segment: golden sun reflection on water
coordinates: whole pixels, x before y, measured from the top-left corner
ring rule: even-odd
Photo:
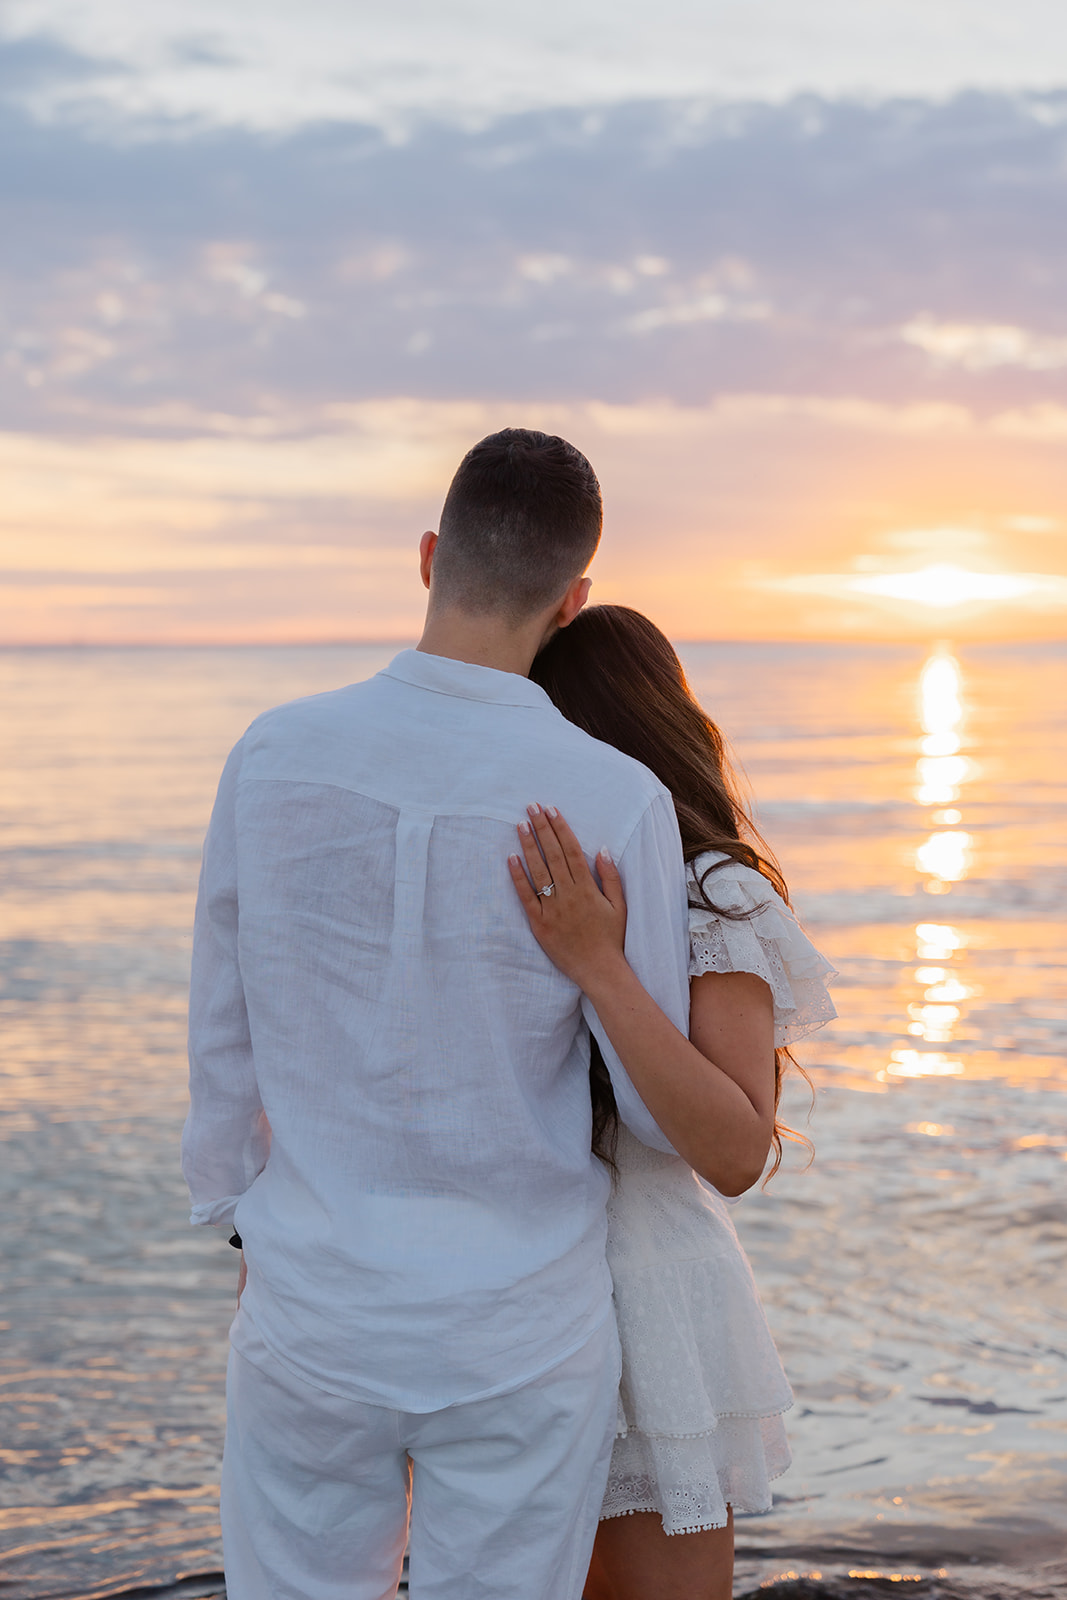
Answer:
[[[953,1076],[962,1074],[964,1070],[962,1061],[937,1051],[919,1051],[912,1049],[896,1049],[891,1053],[890,1064],[885,1070],[886,1077],[895,1078],[919,1078],[935,1076]]]
[[[916,926],[915,932],[918,943],[918,953],[923,959],[947,960],[957,951],[965,947],[967,942],[966,937],[958,930],[948,925],[929,923],[923,923]]]
[[[925,662],[920,677],[919,692],[922,735],[920,741],[915,798],[922,807],[937,807],[929,819],[940,826],[916,849],[916,868],[927,877],[924,887],[929,894],[941,894],[968,875],[973,837],[958,828],[963,813],[951,803],[959,799],[961,787],[973,776],[973,762],[959,753],[962,743],[961,730],[964,719],[962,675],[957,660],[941,646]]]
[[[959,800],[961,789],[974,774],[974,765],[961,751],[965,713],[962,674],[957,660],[941,645],[925,661],[919,679],[919,718],[921,729],[914,798],[921,807],[930,807],[929,821],[938,825],[916,848],[915,869],[924,876],[923,890],[930,895],[945,895],[969,874],[974,837],[957,825],[963,821],[962,809],[950,803]],[[938,965],[919,965],[914,971],[915,982],[922,986],[922,995],[906,1005],[906,1035],[926,1046],[951,1044],[965,1015],[961,1005],[981,991],[963,982],[949,963],[961,960],[968,940],[951,924],[922,922],[915,926],[916,959]],[[960,1076],[966,1071],[962,1060],[939,1049],[921,1049],[916,1044],[893,1049],[881,1080]]]
[[[969,862],[969,853],[972,840],[968,833],[960,831],[947,831],[933,833],[918,849],[916,858],[919,869],[931,877],[925,888],[931,893],[944,892],[943,885],[961,880],[966,874]]]
[[[947,806],[958,797],[959,788],[971,775],[971,763],[959,753],[962,741],[960,731],[963,720],[962,683],[959,665],[945,650],[938,650],[925,662],[920,679],[920,717],[923,730],[917,767],[918,784],[915,797],[921,805]]]
[[[735,662],[688,646],[687,661],[705,704],[721,715],[752,783],[766,836],[783,864],[801,919],[843,977],[834,992],[840,1019],[801,1046],[805,1066],[822,1085],[887,1095],[904,1066],[918,1092],[927,1066],[931,1095],[977,1081],[1067,1085],[1067,835],[1061,825],[1067,790],[1063,721],[1067,698],[1067,646],[996,650],[928,642],[922,650],[858,653],[848,672],[834,666],[832,686],[822,663],[787,650]],[[945,1073],[936,1053],[963,1063],[963,1074]],[[963,768],[937,770],[918,763],[959,759]],[[895,1049],[929,1055],[931,1060],[890,1057]]]

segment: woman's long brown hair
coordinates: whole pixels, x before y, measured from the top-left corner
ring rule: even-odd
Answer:
[[[680,661],[665,635],[646,616],[625,606],[603,605],[585,609],[540,652],[529,673],[570,721],[649,767],[673,796],[686,862],[712,851],[759,872],[788,905],[788,891],[777,862],[754,824],[731,767],[723,734],[692,695]],[[590,1064],[594,1151],[614,1170],[618,1115],[606,1066],[594,1039]],[[729,920],[742,920],[754,913],[716,907],[708,886],[722,860],[700,874],[696,903]],[[783,1136],[812,1148],[808,1139],[776,1120],[772,1137],[775,1159],[764,1182],[769,1181],[781,1164]],[[775,1050],[775,1109],[779,1103],[783,1070],[791,1064],[807,1076],[786,1048]]]

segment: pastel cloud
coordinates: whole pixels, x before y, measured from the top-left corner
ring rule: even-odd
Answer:
[[[8,487],[0,518],[6,638],[410,637],[422,607],[411,555],[464,448],[490,428],[520,421],[567,433],[590,452],[606,487],[610,532],[596,570],[597,594],[644,604],[677,636],[900,635],[930,626],[867,581],[940,564],[1057,576],[1067,493],[1067,332],[1061,292],[1067,264],[1067,94],[965,94],[942,102],[669,102],[560,109],[387,131],[351,123],[286,124],[266,137],[251,113],[232,126],[153,124],[139,110],[89,134],[74,125],[76,96],[103,71],[68,11],[43,4],[20,11],[24,27],[66,17],[70,43],[0,47],[0,225],[4,230],[0,464]],[[115,2],[94,46],[115,80],[141,75],[138,52],[157,50],[159,70],[222,82],[230,46],[151,35],[153,7],[135,15]],[[1025,631],[1040,614],[1008,608],[973,621],[976,629]],[[63,80],[70,94],[47,123],[37,89]]]
[[[1064,403],[1066,331],[1060,287],[1067,265],[1066,94],[1020,100],[977,95],[940,105],[796,102],[781,106],[652,105],[507,117],[479,130],[423,128],[398,145],[367,127],[318,127],[271,139],[225,129],[181,139],[89,140],[62,124],[43,128],[9,106],[0,128],[12,162],[0,171],[0,218],[8,244],[2,270],[6,425],[68,428],[121,408],[133,430],[179,403],[238,416],[390,395],[644,400],[656,394],[690,405],[741,392],[1014,411]]]
[[[942,321],[923,315],[912,320],[900,329],[900,337],[938,362],[962,367],[972,372],[983,372],[1004,367],[1016,367],[1034,371],[1052,370],[1067,367],[1067,338],[1047,336],[1012,324],[994,323],[969,323]]]
[[[178,127],[228,124],[277,131],[316,121],[354,121],[399,130],[429,115],[469,125],[511,112],[558,106],[602,107],[624,100],[693,97],[781,100],[795,94],[940,96],[971,88],[1047,88],[1057,82],[1049,63],[1067,57],[1067,19],[1059,0],[1016,0],[1010,9],[993,0],[870,0],[848,7],[835,0],[661,0],[655,8],[629,0],[540,0],[536,9],[502,6],[492,0],[391,0],[390,6],[353,6],[346,0],[258,1],[176,0],[92,0],[6,0],[3,27],[24,48],[21,97],[39,116],[151,121]]]

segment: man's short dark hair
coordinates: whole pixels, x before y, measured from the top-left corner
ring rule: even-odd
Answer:
[[[433,568],[435,592],[444,603],[470,612],[503,614],[518,623],[562,598],[569,584],[584,571],[596,549],[602,529],[602,501],[597,477],[585,456],[564,439],[533,430],[508,428],[484,438],[467,453],[454,476],[442,511]]]

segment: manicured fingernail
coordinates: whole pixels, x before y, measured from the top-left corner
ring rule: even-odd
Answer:
[[[529,822],[524,820],[518,824],[518,831],[523,835],[529,835],[531,832],[531,826]]]
[[[516,854],[511,854],[509,857],[509,864],[513,867],[518,867],[520,864],[520,857]]]
[[[547,806],[545,809],[547,815],[552,819],[558,818],[559,814],[558,809],[553,806]]]
[[[613,864],[613,858],[611,853],[607,848],[602,848],[599,852],[599,858],[607,864]]]
[[[528,813],[532,816],[540,815],[541,811],[541,807],[536,803],[528,805]]]

